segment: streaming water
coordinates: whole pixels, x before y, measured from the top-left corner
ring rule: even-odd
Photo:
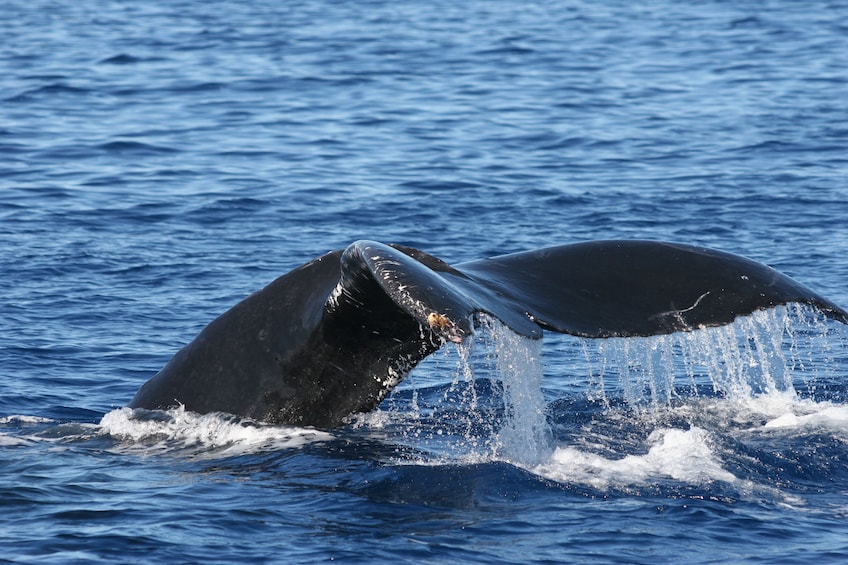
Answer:
[[[822,351],[845,351],[845,332],[831,332],[832,325],[817,311],[802,305],[790,305],[745,316],[728,326],[646,338],[593,340],[564,336],[574,355],[582,356],[586,374],[579,396],[601,409],[588,421],[581,423],[575,434],[551,427],[552,407],[546,402],[542,376],[548,373],[547,387],[555,386],[557,366],[543,367],[542,341],[521,337],[496,320],[482,315],[474,338],[460,345],[451,345],[425,363],[427,374],[453,374],[451,386],[427,400],[428,383],[415,373],[403,387],[412,399],[402,409],[363,416],[363,422],[372,427],[390,414],[407,422],[400,435],[426,451],[410,459],[414,464],[458,461],[506,461],[553,481],[583,484],[597,489],[641,487],[665,479],[691,484],[725,483],[750,492],[763,490],[750,481],[740,479],[725,465],[734,455],[721,449],[721,438],[766,433],[768,429],[790,426],[826,426],[843,429],[848,413],[845,408],[809,398],[816,383],[827,382],[833,363]],[[567,417],[568,409],[553,407],[559,418]]]
[[[546,403],[542,391],[543,374],[541,340],[532,340],[514,333],[502,324],[489,317],[481,317],[481,326],[495,360],[496,373],[501,381],[504,406],[504,418],[495,443],[495,455],[505,460],[531,464],[540,462],[550,455],[550,431],[547,421]]]
[[[796,396],[795,377],[806,380],[822,376],[819,372],[833,366],[826,361],[813,364],[813,346],[820,356],[823,345],[829,343],[827,318],[811,307],[794,304],[757,312],[738,319],[730,325],[693,331],[641,338],[616,338],[601,340],[580,340],[588,366],[591,397],[608,403],[609,395],[617,396],[621,391],[627,403],[634,408],[653,409],[670,404],[677,397],[697,397],[706,385],[715,394],[732,401],[743,401],[759,395],[781,393]]]

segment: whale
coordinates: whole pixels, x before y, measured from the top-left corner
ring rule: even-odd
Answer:
[[[848,311],[769,266],[737,255],[709,248],[652,240],[618,240],[582,242],[504,255],[451,265],[421,250],[401,245],[362,240],[314,259],[269,283],[213,320],[138,391],[128,406],[135,409],[162,410],[180,406],[197,413],[223,412],[268,423],[331,429],[348,424],[354,415],[373,410],[421,360],[448,343],[468,340],[484,315],[496,318],[519,335],[540,340],[547,330],[587,338],[635,337],[685,332],[726,324],[757,311],[793,303],[811,306],[829,318],[848,324]]]

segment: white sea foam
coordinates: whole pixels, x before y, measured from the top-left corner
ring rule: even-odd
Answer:
[[[833,405],[829,403],[809,403],[812,405],[804,405],[780,415],[766,422],[764,429],[796,429],[801,430],[818,429],[828,432],[836,432],[842,434],[848,433],[848,406],[840,405]]]
[[[0,433],[0,447],[8,447],[28,445],[33,442],[29,439],[15,435],[8,434],[4,433]]]
[[[753,436],[764,434],[793,437],[799,434],[822,433],[844,440],[848,431],[848,406],[802,399],[791,393],[776,391],[744,399],[696,399],[680,406],[650,413],[634,411],[623,412],[622,417],[632,418],[631,424],[650,430],[655,423],[669,417],[698,422],[687,429],[661,426],[648,434],[641,448],[629,441],[621,442],[619,436],[592,438],[584,436],[579,443],[556,446],[549,460],[537,465],[522,466],[543,478],[569,484],[581,484],[602,490],[636,488],[666,480],[688,485],[703,485],[719,482],[750,492],[779,493],[774,487],[739,478],[726,468],[725,453],[714,441],[717,434],[745,443]],[[785,503],[797,506],[790,496],[781,495]],[[629,454],[618,457],[613,452],[617,449]],[[616,416],[607,411],[609,419],[615,420]]]
[[[819,431],[840,435],[848,433],[848,405],[837,404],[827,401],[818,401],[808,398],[802,398],[793,391],[775,391],[744,398],[725,399],[727,398],[695,399],[669,410],[671,414],[683,417],[691,421],[703,422],[712,428],[730,433],[757,433],[768,431],[801,432]]]
[[[733,474],[723,468],[719,459],[710,445],[710,434],[701,428],[693,427],[687,430],[668,428],[655,430],[648,438],[649,449],[643,454],[627,455],[620,458],[610,458],[585,450],[569,446],[557,447],[548,462],[528,468],[534,473],[553,481],[583,484],[599,489],[618,488],[643,485],[663,479],[670,479],[689,484],[705,484],[717,481],[733,483],[738,480]]]
[[[128,408],[123,408],[106,413],[100,423],[101,431],[125,442],[130,442],[143,451],[191,449],[210,457],[219,457],[273,450],[297,448],[312,443],[332,439],[331,435],[325,432],[303,428],[269,425],[242,419],[229,415],[216,413],[199,415],[181,407],[164,412],[157,412],[154,417],[147,411],[138,412]]]

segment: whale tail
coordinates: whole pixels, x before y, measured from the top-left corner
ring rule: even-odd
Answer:
[[[477,313],[491,314],[519,334],[538,340],[546,330],[593,338],[657,335],[721,325],[759,310],[795,302],[813,306],[832,318],[848,324],[846,311],[774,269],[736,255],[703,248],[652,241],[607,241],[580,243],[491,258],[452,266],[418,249],[359,240],[347,248],[328,253],[275,280],[214,320],[135,395],[129,406],[156,410],[180,404],[195,412],[223,411],[275,423],[329,427],[341,426],[353,414],[374,409],[419,361],[449,341],[460,342],[472,334]]]
[[[811,305],[833,319],[848,323],[848,313],[837,305],[770,267],[736,255],[711,249],[656,241],[594,241],[496,257],[456,266],[462,272],[525,310],[528,316],[545,329],[591,338],[643,336],[672,333],[728,324],[740,316],[788,303],[799,303]]]

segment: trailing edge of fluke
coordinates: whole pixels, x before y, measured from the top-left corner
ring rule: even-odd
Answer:
[[[472,334],[477,313],[489,313],[519,334],[538,340],[546,330],[593,338],[647,336],[728,324],[740,316],[787,303],[805,303],[846,324],[848,312],[767,265],[717,250],[655,241],[596,241],[554,247],[452,265],[417,249],[360,240],[346,248],[325,254],[284,275],[219,316],[136,393],[130,408],[163,409],[179,405],[199,413],[220,411],[274,423],[327,428],[343,425],[352,414],[373,410],[418,362],[449,341],[460,342]]]

